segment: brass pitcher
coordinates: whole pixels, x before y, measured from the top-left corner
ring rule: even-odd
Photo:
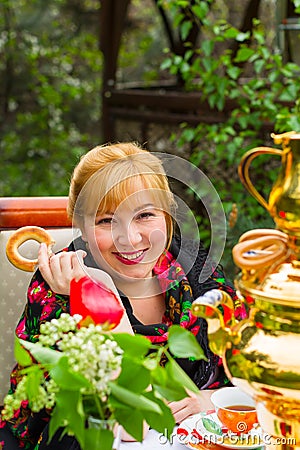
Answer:
[[[239,300],[247,304],[250,310],[249,317],[239,321],[235,319],[233,302],[227,293],[217,290],[210,291],[195,301],[192,306],[192,313],[207,320],[210,346],[213,351],[222,357],[226,372],[233,384],[252,395],[256,402],[258,418],[261,426],[266,434],[264,444],[271,449],[300,449],[300,263],[299,259],[300,251],[300,134],[292,132],[273,136],[275,143],[282,143],[282,149],[259,147],[247,152],[242,159],[239,168],[239,173],[241,180],[248,190],[267,210],[275,221],[276,229],[253,229],[243,235],[233,249],[233,259],[241,271],[235,281]],[[268,201],[264,199],[252,184],[249,174],[250,165],[254,158],[263,153],[267,153],[281,156],[282,167],[279,176],[271,190]]]
[[[290,235],[300,237],[300,133],[290,132],[278,135],[271,134],[275,144],[281,144],[283,149],[278,149],[266,147],[258,147],[246,152],[241,161],[238,170],[241,181],[254,198],[268,211],[275,222],[278,229]],[[252,160],[261,154],[268,154],[281,156],[281,170],[277,179],[271,190],[268,201],[266,201],[253,185],[249,175],[249,170]]]
[[[300,185],[300,133],[289,132],[278,135],[272,134],[275,144],[282,144],[282,150],[266,147],[257,147],[245,153],[240,162],[238,170],[241,181],[248,190],[268,211],[276,224],[276,230],[264,229],[257,229],[246,232],[241,237],[238,244],[233,248],[232,254],[236,265],[242,269],[236,284],[246,300],[253,302],[252,297],[262,292],[268,292],[271,297],[282,303],[289,304],[291,300],[294,307],[298,302],[300,307]],[[253,185],[249,175],[249,170],[252,160],[262,154],[280,155],[282,164],[278,177],[271,190],[268,201],[264,199]]]

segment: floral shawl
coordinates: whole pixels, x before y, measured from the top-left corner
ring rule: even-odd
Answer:
[[[203,349],[203,342],[210,363],[204,366],[205,362],[178,360],[186,372],[196,383],[200,387],[210,387],[214,388],[229,383],[222,369],[222,363],[220,358],[210,352],[207,343],[207,333],[205,321],[197,318],[191,314],[191,304],[195,298],[190,282],[181,265],[174,257],[171,252],[166,251],[162,260],[155,266],[154,271],[164,292],[166,309],[160,324],[144,325],[134,316],[129,300],[120,293],[121,298],[135,333],[146,335],[154,343],[162,345],[167,341],[168,329],[172,324],[178,324],[191,331],[197,338]],[[17,337],[33,342],[37,342],[41,323],[58,317],[64,312],[69,312],[69,296],[59,295],[53,292],[42,277],[38,270],[34,275],[28,288],[26,307],[16,328]],[[33,415],[25,401],[21,408],[10,422],[0,421],[0,442],[5,450],[9,450],[1,438],[1,429],[10,432],[19,440],[21,448],[25,450],[33,450],[44,428],[49,420],[49,414],[45,411]],[[214,287],[225,289],[235,300],[236,296],[233,287],[225,280],[223,272],[216,267],[210,277]],[[17,366],[11,372],[11,385],[10,392],[14,391],[20,378]],[[90,254],[85,259],[86,265],[96,266]],[[73,251],[79,247],[73,243],[65,251]],[[79,246],[85,246],[82,240]],[[207,288],[212,288],[210,284]]]

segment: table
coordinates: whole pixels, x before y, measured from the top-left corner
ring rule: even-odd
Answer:
[[[139,450],[137,449],[146,450],[184,450],[188,448],[182,445],[177,437],[176,432],[176,428],[172,434],[169,442],[164,435],[165,434],[161,434],[154,430],[150,430],[147,434],[143,442],[142,443],[138,442],[121,442],[119,450]]]

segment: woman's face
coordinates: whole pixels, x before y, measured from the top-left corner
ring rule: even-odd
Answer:
[[[87,228],[85,233],[93,256],[97,263],[114,278],[118,277],[125,278],[129,281],[136,279],[148,278],[152,276],[152,270],[165,248],[167,241],[167,230],[165,216],[164,212],[155,206],[154,201],[155,195],[151,195],[149,190],[141,190],[136,192],[128,197],[115,209],[104,213],[97,213],[95,220],[95,225]]]

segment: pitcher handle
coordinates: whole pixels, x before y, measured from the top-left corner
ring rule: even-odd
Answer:
[[[270,212],[270,208],[267,202],[254,186],[251,181],[249,173],[249,169],[252,162],[257,156],[264,154],[268,154],[282,156],[283,151],[282,150],[269,147],[257,147],[250,150],[244,154],[242,158],[238,167],[238,173],[242,183],[250,193],[266,210]]]

